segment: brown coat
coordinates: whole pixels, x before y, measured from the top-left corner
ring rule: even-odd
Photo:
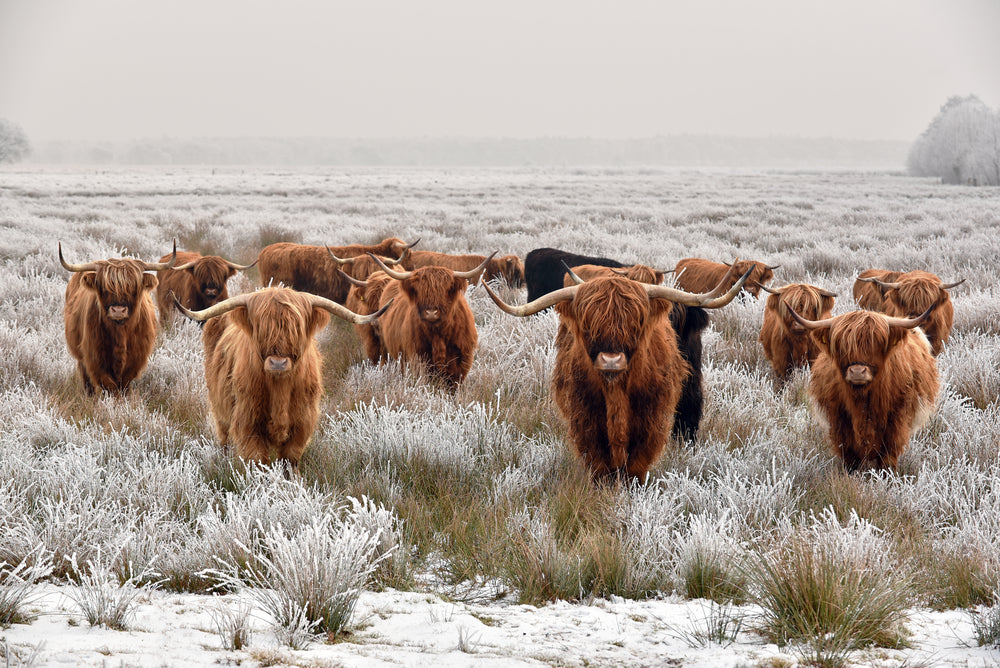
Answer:
[[[487,256],[474,254],[454,255],[429,251],[411,251],[411,261],[414,268],[430,266],[441,266],[457,271],[469,271],[477,267],[485,260]],[[524,266],[520,258],[514,255],[508,255],[500,258],[493,258],[488,262],[484,271],[482,280],[490,281],[496,278],[503,278],[510,287],[521,287],[524,283]]]
[[[876,283],[856,279],[852,290],[854,299],[860,308],[881,312],[885,312],[885,289]],[[863,271],[858,275],[858,279],[869,278],[875,278],[884,282],[895,282],[903,272],[878,269],[868,269]]]
[[[806,329],[789,314],[789,308],[808,320],[819,320],[831,317],[835,300],[834,296],[815,286],[804,284],[790,284],[778,289],[779,294],[770,294],[766,300],[763,324],[759,338],[763,346],[765,355],[778,378],[785,379],[794,368],[808,365],[819,355],[819,348]]]
[[[70,353],[76,359],[85,390],[90,395],[98,387],[108,392],[124,394],[132,381],[140,375],[146,366],[156,338],[156,319],[150,292],[157,284],[156,275],[144,272],[144,263],[130,259],[112,259],[94,262],[95,270],[74,273],[66,288],[64,314],[65,335]]]
[[[224,259],[217,256],[203,256],[195,252],[177,252],[177,266],[195,262],[192,266],[182,270],[164,269],[157,272],[158,284],[156,291],[156,299],[161,323],[165,322],[175,309],[174,303],[170,296],[171,291],[186,309],[193,310],[202,310],[215,303],[228,299],[227,280],[236,274],[237,269]],[[160,261],[167,262],[171,256],[166,254]]]
[[[942,280],[936,274],[917,270],[901,274],[894,282],[898,286],[885,291],[884,311],[886,315],[907,318],[919,315],[929,308],[932,304],[936,305],[928,320],[921,326],[931,346],[932,354],[936,356],[943,350],[943,346],[949,339],[954,320],[954,308],[948,291],[942,287]]]
[[[698,258],[684,258],[675,265],[674,275],[677,286],[686,291],[694,293],[707,293],[716,288],[730,270],[731,265]],[[759,285],[766,285],[773,277],[773,269],[761,262],[744,260],[735,262],[736,271],[729,275],[729,279],[724,287],[726,289],[734,285],[739,277],[752,268],[753,270],[743,289],[754,297],[758,296],[760,289]]]
[[[395,281],[379,270],[366,276],[367,286],[352,286],[344,306],[357,313],[363,315],[373,313],[379,309],[383,292],[386,286]],[[354,325],[356,331],[364,346],[367,358],[373,362],[377,362],[385,356],[386,352],[382,337],[382,323],[379,319],[375,323]]]

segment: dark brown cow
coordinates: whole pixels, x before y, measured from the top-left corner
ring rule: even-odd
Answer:
[[[926,337],[918,327],[930,316],[933,306],[918,317],[907,319],[891,317],[872,311],[858,310],[837,317],[814,321],[797,318],[802,325],[811,331],[821,351],[813,364],[809,392],[815,414],[827,430],[831,446],[849,471],[873,468],[895,468],[909,441],[912,432],[924,424],[934,409],[939,388],[937,368]]]
[[[260,252],[258,260],[262,286],[281,284],[294,289],[318,295],[342,304],[345,300],[351,285],[336,271],[344,265],[340,260],[347,260],[368,253],[398,258],[411,246],[397,238],[388,238],[375,245],[354,245],[338,247],[313,246],[282,242],[269,245]]]
[[[331,314],[355,323],[369,322],[380,316],[382,311],[366,316],[360,316],[331,300],[281,287],[271,287],[234,297],[201,311],[191,312],[177,302],[176,307],[188,317],[205,324],[203,335],[206,380],[217,436],[223,447],[234,447],[239,456],[250,461],[269,462],[273,457],[296,466],[316,428],[322,391],[321,358],[313,336],[329,322]]]
[[[146,366],[156,338],[156,318],[150,291],[158,285],[156,276],[147,272],[165,269],[176,262],[176,251],[167,263],[149,263],[132,259],[110,259],[81,264],[68,264],[63,257],[59,243],[59,258],[63,267],[74,273],[66,287],[64,314],[65,335],[70,353],[76,359],[86,393],[91,394],[98,388],[108,392],[124,394],[132,381],[140,375]]]
[[[732,282],[750,270],[750,279],[744,287],[744,291],[757,298],[761,285],[766,285],[773,277],[773,270],[781,265],[769,266],[757,261],[737,260],[733,265],[711,261],[699,258],[684,258],[677,263],[674,270],[676,285],[683,290],[695,293],[706,293],[716,288],[728,273]],[[730,274],[730,266],[735,266],[736,271]]]
[[[411,251],[411,261],[414,269],[429,266],[439,266],[462,272],[470,271],[486,261],[486,267],[483,273],[483,280],[493,280],[497,278],[503,278],[510,287],[521,287],[524,283],[524,266],[521,260],[515,255],[509,255],[498,258],[491,256],[487,262],[486,256],[473,254],[453,255],[429,251]]]
[[[853,296],[859,307],[868,310],[884,312],[885,289],[880,286],[878,282],[873,281],[870,279],[878,279],[879,281],[892,282],[898,279],[902,272],[878,269],[867,269],[860,273],[853,286]]]
[[[818,355],[819,349],[807,330],[790,314],[790,309],[810,320],[821,320],[831,317],[836,294],[809,284],[795,283],[776,289],[762,288],[770,294],[766,300],[763,324],[759,338],[766,356],[778,378],[784,380],[797,367],[808,366]]]
[[[918,270],[902,273],[894,282],[887,282],[876,278],[870,279],[884,291],[885,296],[882,310],[886,315],[911,318],[933,307],[933,314],[921,326],[931,346],[932,353],[936,356],[943,350],[943,346],[949,339],[954,319],[954,310],[948,290],[963,283],[964,279],[954,283],[944,284],[939,277],[932,273]]]
[[[559,289],[521,307],[507,305],[486,286],[496,305],[509,314],[525,317],[554,305],[566,330],[557,340],[557,356],[551,384],[555,400],[569,427],[570,440],[593,476],[598,479],[623,475],[642,479],[660,455],[669,437],[684,380],[691,368],[679,353],[669,317],[674,302],[692,307],[718,308],[732,301],[750,274],[744,275],[723,296],[697,295],[663,286],[644,284],[620,276],[595,278],[582,284]]]
[[[189,310],[201,310],[228,298],[227,280],[235,275],[236,271],[248,269],[256,264],[256,260],[251,265],[241,265],[233,263],[218,256],[203,256],[196,252],[178,252],[176,256],[178,265],[172,268],[158,271],[158,285],[156,291],[156,297],[161,323],[166,323],[174,309],[171,293]],[[171,256],[165,255],[159,262],[167,262]]]
[[[352,287],[348,294],[345,305],[348,309],[362,315],[373,313],[379,309],[385,287],[396,280],[391,278],[382,271],[378,270],[369,274],[366,280],[362,281],[352,277],[344,276],[352,283]],[[364,346],[367,358],[373,362],[378,362],[386,356],[386,350],[382,339],[381,326],[381,320],[365,324],[356,324],[355,329]],[[359,258],[355,266],[355,270],[362,259],[369,260],[369,257]]]
[[[469,271],[462,272],[438,266],[421,267],[411,272],[397,272],[378,261],[383,271],[395,280],[384,287],[380,300],[383,303],[391,299],[393,303],[382,320],[381,335],[386,354],[391,357],[400,356],[407,360],[423,360],[453,391],[470,370],[478,340],[478,335],[473,314],[465,298],[466,289],[470,281],[478,280],[489,258],[485,258],[479,266]]]

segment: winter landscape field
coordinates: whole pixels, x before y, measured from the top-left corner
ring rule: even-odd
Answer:
[[[298,666],[992,666],[1000,659],[1000,189],[953,186],[891,173],[560,169],[184,169],[3,167],[0,174],[0,647],[6,665],[169,666],[197,665]],[[912,439],[897,471],[846,475],[809,411],[807,369],[778,384],[758,342],[764,300],[735,301],[714,313],[705,338],[705,411],[697,443],[671,443],[644,485],[594,485],[575,458],[549,388],[558,318],[552,311],[521,320],[500,312],[480,287],[467,292],[480,331],[477,355],[468,378],[452,395],[416,367],[368,364],[351,325],[334,321],[319,336],[324,365],[323,416],[297,474],[245,466],[220,450],[209,413],[199,326],[178,318],[161,331],[147,369],[126,398],[86,396],[64,339],[62,310],[68,275],[56,256],[59,241],[69,263],[128,256],[154,261],[177,246],[250,264],[263,246],[278,241],[336,245],[378,241],[390,235],[447,253],[516,254],[547,246],[669,269],[682,257],[757,259],[777,266],[773,286],[805,281],[837,292],[835,315],[853,310],[853,279],[863,268],[925,269],[954,282],[955,329],[937,363],[942,382],[937,413]],[[254,269],[229,281],[231,294],[255,289],[259,276]],[[525,290],[499,285],[507,301],[523,301]]]

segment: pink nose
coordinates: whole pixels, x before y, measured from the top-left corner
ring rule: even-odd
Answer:
[[[205,290],[205,295],[208,297],[214,297],[218,295],[218,290],[216,289],[210,288]]]
[[[129,310],[127,306],[110,306],[108,309],[108,317],[113,320],[122,320],[128,318]]]
[[[602,352],[597,355],[595,366],[599,371],[611,372],[609,371],[624,371],[627,367],[627,359],[625,353],[608,353]]]
[[[265,370],[272,372],[281,372],[288,371],[291,366],[291,361],[289,357],[270,356],[265,359]]]
[[[423,313],[423,319],[430,322],[435,322],[439,320],[440,316],[439,310],[435,308],[436,309],[425,309]]]
[[[845,379],[850,383],[854,385],[865,385],[873,380],[873,375],[869,366],[861,364],[856,364],[848,367],[845,373]]]

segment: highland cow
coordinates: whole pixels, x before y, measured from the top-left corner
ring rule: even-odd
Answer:
[[[594,265],[618,268],[625,268],[627,265],[613,259],[580,255],[553,248],[541,248],[530,251],[527,255],[524,262],[525,282],[527,286],[527,302],[533,302],[546,294],[562,289],[567,271],[566,267],[573,267],[583,265]]]
[[[180,303],[190,310],[201,310],[228,298],[227,280],[235,275],[237,271],[248,269],[256,264],[256,260],[251,265],[241,265],[233,263],[218,256],[203,256],[195,252],[177,252],[178,265],[172,268],[158,271],[158,284],[156,290],[156,298],[161,324],[165,324],[174,310],[173,300],[170,295],[174,293]],[[161,257],[160,262],[167,262],[170,256]]]
[[[376,245],[354,245],[339,247],[313,246],[284,242],[268,245],[260,253],[258,259],[262,286],[281,284],[296,290],[318,295],[342,304],[345,300],[351,285],[338,273],[337,268],[347,267],[349,274],[349,266],[355,257],[369,253],[397,258],[418,242],[409,245],[397,238],[388,238]]]
[[[884,291],[884,299],[882,311],[887,315],[897,317],[912,318],[933,307],[933,313],[921,326],[930,344],[933,355],[937,356],[943,349],[944,344],[948,341],[954,320],[954,308],[948,290],[962,284],[965,279],[945,285],[936,274],[918,270],[900,274],[896,280],[891,282],[876,278],[868,279]]]
[[[224,448],[234,447],[239,456],[249,461],[266,462],[276,459],[297,465],[311,438],[317,424],[322,393],[321,357],[313,337],[329,322],[331,314],[358,324],[374,321],[385,309],[362,317],[331,300],[283,287],[271,287],[234,297],[195,313],[175,302],[178,310],[191,319],[206,323],[202,334],[205,357],[205,375],[217,437]]]
[[[816,321],[807,320],[790,310],[795,319],[810,331],[821,352],[813,364],[809,392],[814,414],[827,431],[831,446],[849,471],[877,468],[895,469],[913,431],[921,427],[934,409],[939,388],[937,368],[926,337],[919,327],[930,316],[933,306],[916,318],[905,319],[887,316],[873,311],[860,310]]]
[[[726,276],[733,282],[749,270],[751,279],[744,285],[744,291],[756,298],[762,285],[766,285],[773,277],[773,270],[781,265],[768,266],[761,262],[745,260],[735,262],[731,265],[727,263],[720,263],[698,258],[686,258],[678,261],[674,269],[675,282],[680,289],[695,293],[704,293],[715,289]],[[734,266],[736,271],[730,273],[730,268]],[[727,290],[731,285],[725,285]]]
[[[156,317],[150,293],[157,285],[157,277],[149,272],[168,268],[176,262],[176,249],[169,262],[149,263],[133,259],[110,259],[81,264],[68,264],[63,257],[59,243],[59,260],[64,268],[74,273],[66,287],[64,314],[65,336],[70,353],[76,359],[86,394],[93,394],[96,387],[111,393],[123,394],[146,367],[156,338]]]
[[[362,315],[373,313],[379,309],[385,287],[396,280],[391,278],[379,269],[367,275],[366,280],[359,280],[345,274],[345,278],[351,282],[352,286],[344,305],[350,310]],[[354,325],[356,332],[364,347],[367,358],[373,362],[377,362],[386,357],[386,350],[382,338],[381,328],[383,323],[379,320],[370,323]],[[356,269],[361,260],[371,260],[374,265],[375,261],[368,257],[359,258],[355,266]]]
[[[401,357],[407,360],[421,360],[454,391],[471,369],[478,338],[474,316],[464,295],[470,281],[477,281],[491,258],[486,258],[479,266],[469,271],[462,272],[437,266],[422,267],[410,272],[398,272],[378,261],[384,273],[395,280],[384,287],[380,301],[395,300],[382,320],[381,335],[386,355],[392,357]]]
[[[794,283],[773,290],[763,286],[764,290],[770,294],[766,300],[763,324],[759,336],[765,355],[779,380],[785,380],[795,368],[809,366],[819,353],[819,348],[808,332],[791,314],[790,309],[809,320],[821,320],[831,317],[836,294],[809,284]]]
[[[482,280],[493,280],[501,277],[510,287],[521,287],[524,283],[524,265],[516,255],[508,255],[498,258],[491,257],[487,262],[486,256],[473,254],[453,255],[429,251],[411,251],[411,263],[413,269],[430,266],[439,266],[458,271],[470,271],[486,261],[485,269],[482,274]]]
[[[521,307],[509,306],[486,286],[491,298],[504,312],[523,317],[555,306],[565,331],[557,340],[557,355],[551,386],[557,404],[568,424],[570,440],[594,479],[623,476],[643,479],[661,454],[670,434],[685,377],[690,374],[690,366],[681,356],[668,318],[674,303],[703,308],[718,308],[730,302],[742,288],[748,274],[743,276],[723,296],[697,295],[663,286],[643,284],[621,276],[593,279],[582,284],[559,289]]]
[[[853,297],[860,308],[881,312],[885,313],[884,306],[885,294],[886,290],[877,282],[870,279],[875,279],[890,283],[898,279],[902,272],[877,269],[867,269],[860,273],[853,286]]]

